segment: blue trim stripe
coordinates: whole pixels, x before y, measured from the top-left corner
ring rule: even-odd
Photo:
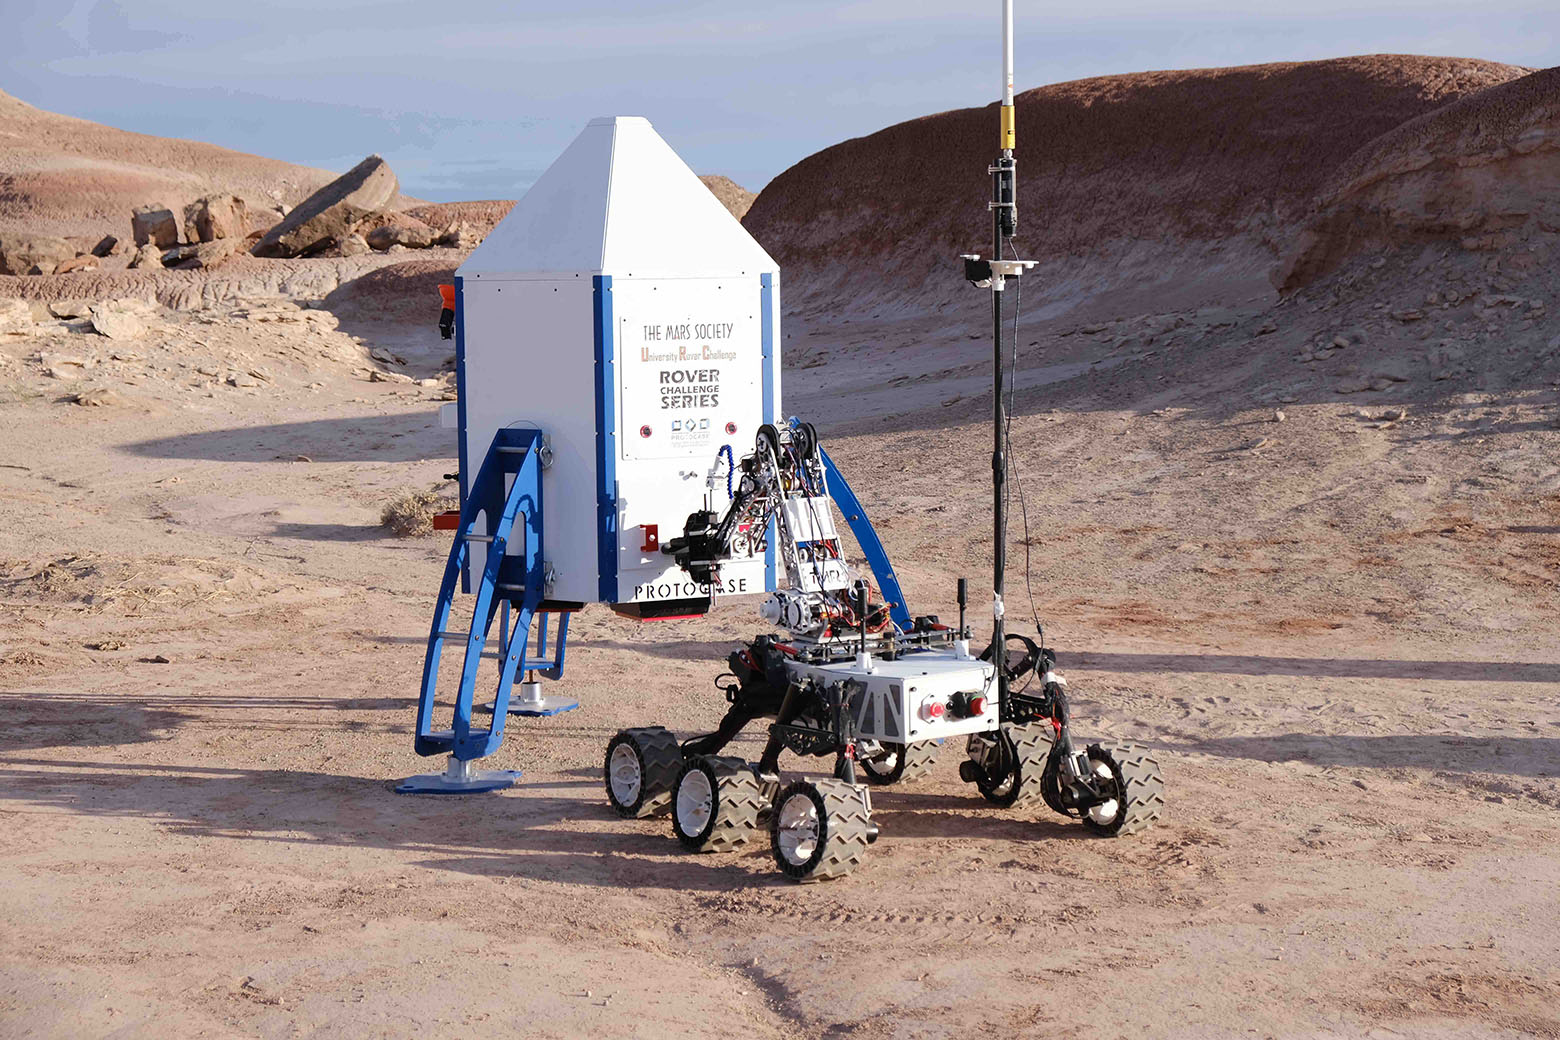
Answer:
[[[593,275],[596,436],[598,574],[599,578],[598,601],[613,604],[618,601],[618,544],[615,466],[618,449],[616,434],[616,418],[615,333],[612,308],[611,275]]]
[[[777,364],[774,347],[773,273],[760,273],[761,348],[762,360],[762,405],[763,423],[777,424],[775,393],[775,368]],[[765,591],[774,591],[777,586],[777,576],[775,550],[777,534],[775,523],[772,518],[766,536],[765,567]]]
[[[469,472],[468,465],[465,345],[465,335],[463,277],[457,275],[454,280],[456,297],[455,338],[457,406],[458,480],[459,506],[464,513],[470,485],[474,478]],[[461,589],[463,593],[471,593],[469,559],[461,564]]]

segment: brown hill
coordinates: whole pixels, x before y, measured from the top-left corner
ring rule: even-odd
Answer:
[[[1347,159],[1324,187],[1313,218],[1273,277],[1280,291],[1292,291],[1330,271],[1350,255],[1401,244],[1449,239],[1474,250],[1510,248],[1529,230],[1560,231],[1560,70],[1559,66],[1501,84],[1407,122],[1376,139]]]
[[[1524,68],[1470,59],[1376,55],[1323,61],[1101,77],[1037,88],[1018,95],[1020,254],[1043,261],[1029,284],[1053,304],[1073,304],[1102,291],[1150,287],[1187,299],[1203,294],[1227,296],[1232,285],[1257,288],[1325,181],[1362,145],[1417,116],[1529,72]],[[825,149],[782,173],[760,194],[744,223],[786,269],[789,306],[804,311],[851,308],[873,313],[914,312],[947,304],[964,290],[952,261],[959,251],[990,252],[987,163],[996,155],[996,106],[930,115]]]
[[[204,195],[223,191],[238,195],[256,209],[295,204],[338,176],[330,172],[239,152],[204,143],[134,133],[42,110],[0,91],[0,230],[66,236],[129,235],[131,209],[142,204],[159,203],[180,214],[184,205]]]
[[[729,178],[721,175],[701,175],[700,179],[733,215],[740,220],[744,218],[758,195],[737,184]]]

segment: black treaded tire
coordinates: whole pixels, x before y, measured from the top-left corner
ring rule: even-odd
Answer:
[[[619,815],[628,818],[644,818],[664,811],[670,806],[673,785],[684,760],[675,736],[662,726],[622,729],[607,744],[603,767],[604,783],[609,803]],[[626,770],[629,752],[637,769],[637,783],[630,783],[628,777],[622,776],[614,783],[614,761],[617,756],[619,768]],[[625,749],[620,757],[619,748]]]
[[[757,776],[744,760],[734,757],[696,756],[684,763],[673,786],[670,812],[674,834],[682,845],[694,851],[716,853],[734,850],[750,841],[758,832],[759,817],[768,806]],[[698,772],[702,778],[688,781],[705,784],[710,800],[707,818],[695,833],[686,828],[681,804],[685,779]]]
[[[939,744],[935,741],[922,741],[908,745],[889,743],[882,744],[886,753],[875,760],[863,758],[858,761],[867,782],[876,785],[887,785],[918,780],[930,774],[935,761]],[[881,764],[890,759],[890,764]]]
[[[1010,808],[1043,798],[1042,779],[1052,743],[1053,729],[1049,723],[1041,722],[1021,727],[1011,727],[1008,731],[1013,740],[1016,762],[1004,762],[997,773],[976,781],[977,788],[987,801],[1001,808]],[[998,739],[997,734],[971,734],[967,746],[973,760],[977,742],[993,743]]]
[[[1160,817],[1164,808],[1164,784],[1158,761],[1147,749],[1135,745],[1125,744],[1108,747],[1095,744],[1088,747],[1087,753],[1091,761],[1103,763],[1109,767],[1121,793],[1117,813],[1109,820],[1097,820],[1086,810],[1082,817],[1083,826],[1099,836],[1112,837],[1134,834],[1147,829]]]
[[[772,853],[781,871],[797,882],[812,882],[838,878],[851,872],[864,858],[869,843],[870,821],[859,790],[844,780],[798,780],[785,787],[776,798],[770,820]],[[791,822],[787,807],[795,798],[810,801],[817,832],[804,858],[794,859],[782,847],[783,836],[788,835],[787,824]]]

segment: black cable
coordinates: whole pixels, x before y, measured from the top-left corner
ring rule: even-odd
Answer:
[[[1024,531],[1026,589],[1041,648],[1045,649],[1045,636],[1034,595],[1032,581],[1032,550],[1029,519],[1027,513],[1027,503],[1011,441],[1011,431],[1016,403],[1017,369],[1019,350],[1019,319],[1021,311],[1021,289],[1022,281],[1020,276],[1015,283],[1015,304],[1013,322],[1013,344],[1009,376],[1009,404],[1004,431],[1004,445],[1009,474],[1012,478],[1005,492],[1008,502],[1011,498],[1013,484],[1017,486],[1020,502]],[[1012,240],[1011,236],[1004,241],[1011,248]]]

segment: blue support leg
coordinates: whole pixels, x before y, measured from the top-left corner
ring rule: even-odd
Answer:
[[[561,618],[551,666],[531,670],[521,685],[519,694],[507,709],[512,714],[529,717],[545,717],[559,714],[579,707],[578,701],[570,697],[544,696],[538,675],[549,680],[556,680],[562,677],[566,647],[569,613],[563,612]],[[543,613],[538,616],[538,657],[545,662],[547,653],[548,615]]]
[[[425,658],[414,748],[420,755],[451,754],[445,772],[410,777],[395,788],[400,793],[469,793],[510,787],[521,775],[515,770],[475,770],[470,763],[493,753],[501,744],[515,672],[523,670],[530,625],[543,598],[544,584],[541,468],[537,450],[542,435],[536,430],[500,429],[463,505],[461,521],[448,559]],[[461,635],[447,630],[455,588],[470,558],[470,542],[488,543],[481,578],[476,582],[473,620],[468,634],[451,730],[432,730],[435,690],[444,640]],[[472,704],[480,661],[495,655],[502,660],[491,720],[485,729],[472,726]],[[522,524],[522,553],[512,557],[507,552],[516,522]],[[485,653],[496,618],[498,622],[498,655]],[[478,534],[475,527],[485,518],[489,533]]]
[[[909,632],[912,622],[905,598],[886,551],[858,498],[826,452],[820,447],[819,451],[824,468],[827,493],[841,510],[874,575],[894,622],[902,632]]]

